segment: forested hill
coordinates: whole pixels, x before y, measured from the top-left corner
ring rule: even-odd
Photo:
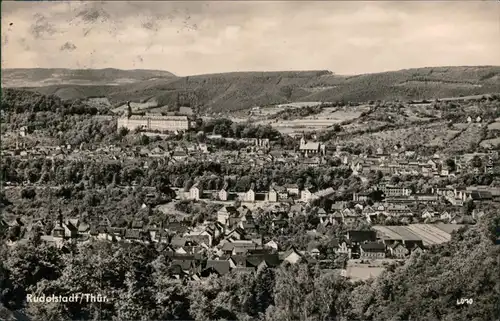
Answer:
[[[500,66],[478,66],[474,67],[444,67],[411,69],[389,72],[351,76],[336,75],[330,71],[242,72],[180,77],[165,77],[114,86],[80,86],[64,82],[60,84],[33,88],[31,89],[47,94],[54,94],[64,99],[107,96],[114,105],[128,100],[139,102],[154,99],[161,105],[170,105],[181,99],[184,104],[196,107],[202,112],[209,113],[243,110],[253,107],[300,101],[344,101],[363,102],[371,100],[406,100],[429,99],[475,95],[500,92]],[[33,78],[41,83],[46,80]],[[3,84],[5,75],[1,75]]]
[[[52,85],[118,85],[138,82],[153,79],[161,78],[166,80],[177,77],[168,71],[135,69],[137,70],[122,70],[109,68],[105,69],[73,69],[51,68],[16,68],[14,69],[2,69],[1,74],[2,82],[2,87],[36,87]]]
[[[34,241],[12,247],[0,246],[0,303],[12,311],[23,311],[39,320],[73,320],[94,319],[99,313],[100,319],[137,320],[144,318],[150,320],[338,320],[393,321],[412,320],[497,320],[500,295],[498,285],[500,246],[494,244],[494,229],[500,222],[496,209],[492,209],[477,225],[455,233],[451,241],[421,254],[415,253],[404,266],[391,267],[376,280],[352,284],[334,272],[321,272],[317,267],[305,264],[285,265],[275,269],[264,267],[255,273],[231,273],[218,278],[210,277],[204,282],[194,282],[188,286],[169,278],[168,257],[150,246],[138,244],[126,247],[113,243],[86,244],[61,250]],[[26,303],[26,293],[42,293],[46,295],[66,295],[80,292],[100,293],[111,298],[106,304],[94,303]],[[474,300],[471,304],[456,305],[461,298]]]

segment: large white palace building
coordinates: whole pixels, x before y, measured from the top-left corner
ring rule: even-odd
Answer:
[[[141,116],[143,115],[133,115],[129,117],[122,117],[118,119],[118,129],[124,127],[130,130],[134,130],[137,128],[144,130],[175,131],[186,130],[190,128],[190,121],[187,116],[171,116],[149,115]]]

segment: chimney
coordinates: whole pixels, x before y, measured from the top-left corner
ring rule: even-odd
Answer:
[[[62,226],[63,224],[63,217],[62,212],[63,211],[59,210],[58,219],[59,225]]]

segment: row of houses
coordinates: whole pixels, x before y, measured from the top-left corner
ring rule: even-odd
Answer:
[[[200,200],[208,198],[215,198],[222,201],[232,201],[238,199],[244,202],[281,202],[289,200],[291,198],[301,202],[309,202],[313,200],[334,195],[336,191],[332,188],[322,189],[323,190],[313,187],[305,187],[304,189],[300,189],[297,184],[291,184],[283,186],[272,185],[267,191],[257,189],[254,183],[247,192],[236,192],[230,189],[228,184],[226,182],[219,191],[208,190],[204,190],[201,184],[196,183],[187,191],[179,191],[179,198],[181,199]]]

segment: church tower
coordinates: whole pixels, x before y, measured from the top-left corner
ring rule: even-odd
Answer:
[[[304,136],[302,136],[300,142],[300,149],[302,149],[302,148],[306,143]]]
[[[130,118],[132,115],[132,109],[130,103],[130,101],[127,101],[127,118]]]

